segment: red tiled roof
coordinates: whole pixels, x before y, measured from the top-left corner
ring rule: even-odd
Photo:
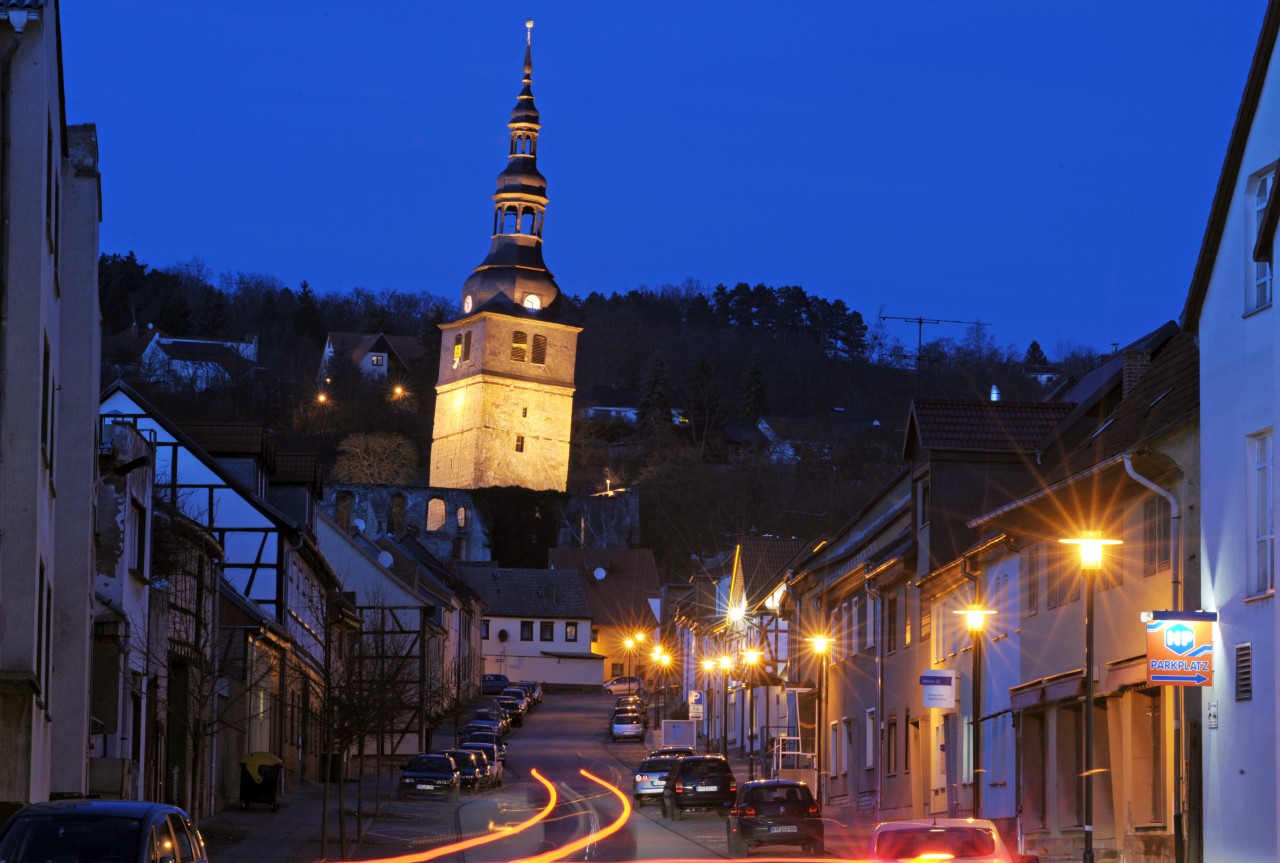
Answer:
[[[914,448],[995,452],[1034,452],[1046,436],[1071,413],[1074,405],[1066,403],[1044,403],[917,401],[911,406],[904,452],[909,457]]]

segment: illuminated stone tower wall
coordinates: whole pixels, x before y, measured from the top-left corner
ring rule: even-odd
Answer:
[[[522,90],[510,120],[511,144],[507,166],[498,178],[492,239],[488,256],[463,284],[463,317],[442,325],[442,343],[431,456],[430,485],[447,488],[478,488],[490,486],[519,486],[537,490],[566,490],[578,328],[558,320],[559,289],[542,260],[542,233],[547,202],[546,183],[535,165],[540,120],[531,92],[531,47],[527,42]]]

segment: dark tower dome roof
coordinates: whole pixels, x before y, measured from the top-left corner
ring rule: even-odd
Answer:
[[[493,231],[488,255],[463,284],[463,314],[471,314],[499,295],[504,295],[515,306],[534,313],[550,308],[559,297],[559,289],[543,261],[542,249],[547,183],[536,164],[540,117],[533,100],[532,87],[531,31],[533,22],[529,20],[521,90],[509,124],[511,142],[506,166],[497,177]]]

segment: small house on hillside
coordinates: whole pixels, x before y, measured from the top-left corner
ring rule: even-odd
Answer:
[[[348,363],[367,377],[385,381],[391,373],[404,373],[418,364],[427,356],[427,348],[415,337],[381,333],[329,332],[327,336],[317,375],[317,383],[322,385],[340,363]]]

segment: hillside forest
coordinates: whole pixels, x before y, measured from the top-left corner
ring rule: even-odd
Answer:
[[[573,494],[631,487],[641,494],[641,546],[653,548],[665,571],[682,571],[692,556],[722,548],[726,537],[746,532],[808,538],[830,532],[854,515],[901,466],[903,428],[912,399],[986,399],[995,386],[1006,401],[1039,401],[1053,376],[1076,376],[1098,361],[1093,349],[1060,343],[1051,358],[1038,344],[1000,347],[985,326],[971,325],[962,334],[903,344],[883,321],[793,286],[707,285],[689,283],[560,299],[560,318],[581,327],[575,379],[579,403],[606,392],[638,407],[636,423],[574,421],[569,490]],[[178,422],[258,422],[274,430],[280,452],[313,452],[333,479],[368,481],[369,464],[380,465],[380,480],[426,486],[440,333],[437,325],[461,314],[455,300],[427,294],[353,289],[345,293],[317,294],[304,282],[294,288],[267,274],[214,274],[199,260],[162,268],[152,268],[131,254],[100,257],[99,278],[103,325],[103,384],[121,377]],[[258,366],[231,386],[197,392],[165,389],[144,381],[131,355],[139,334],[153,329],[170,336],[258,341]],[[328,332],[358,332],[413,336],[426,348],[424,359],[396,380],[404,395],[390,399],[385,387],[371,387],[348,362],[319,369]],[[743,457],[742,439],[762,416],[803,442],[791,458]],[[910,325],[895,330],[915,337]]]

